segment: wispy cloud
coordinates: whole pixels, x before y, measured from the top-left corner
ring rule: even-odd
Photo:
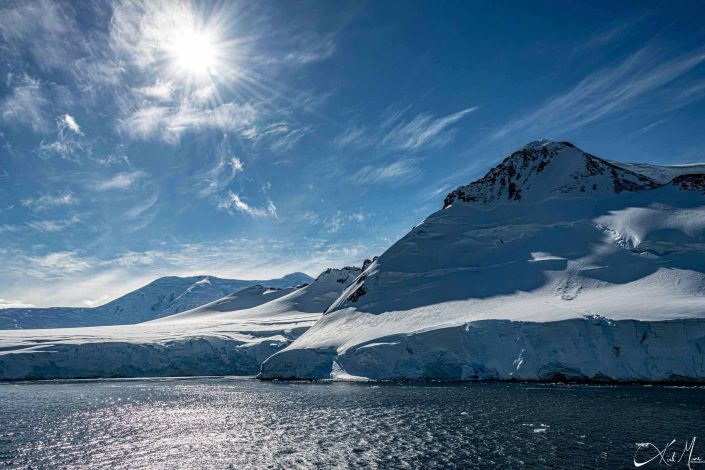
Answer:
[[[262,142],[266,142],[269,148],[275,151],[289,150],[293,148],[299,140],[314,130],[314,126],[300,126],[284,121],[270,123],[261,129],[250,128],[245,135],[257,143]]]
[[[88,101],[93,98],[102,85],[119,86],[126,71],[123,62],[116,59],[108,41],[108,34],[99,28],[91,28],[85,23],[80,24],[77,20],[79,13],[98,19],[108,12],[103,10],[111,2],[92,2],[84,3],[79,10],[70,2],[60,2],[49,0],[24,0],[26,1],[4,2],[6,7],[0,6],[0,39],[4,57],[19,62],[31,61],[42,71],[51,73],[60,70],[74,79],[74,87],[66,87],[65,91],[72,97],[77,96],[73,93],[79,90],[81,100]]]
[[[78,199],[71,193],[66,193],[54,195],[48,194],[44,194],[40,196],[32,198],[25,198],[20,201],[22,206],[38,211],[43,211],[62,206],[70,206],[78,203]]]
[[[368,185],[384,183],[387,184],[398,185],[410,182],[419,177],[421,173],[421,169],[416,164],[417,160],[408,159],[404,160],[399,160],[390,164],[372,165],[365,165],[350,178],[353,183],[360,185]]]
[[[334,214],[325,220],[324,224],[328,233],[336,233],[343,227],[344,223],[344,218],[341,211],[339,210]]]
[[[668,121],[668,118],[663,118],[665,119],[660,119],[645,126],[641,128],[634,132],[634,135],[641,135],[645,134],[652,129],[665,123]]]
[[[677,108],[684,106],[701,99],[705,98],[705,81],[701,81],[694,83],[678,92],[671,103],[671,110]]]
[[[124,267],[139,266],[148,266],[153,265],[160,260],[164,253],[155,250],[139,251],[127,251],[110,260],[103,262],[107,265],[115,265]]]
[[[28,263],[28,267],[36,277],[52,277],[82,272],[91,268],[94,262],[81,256],[74,251],[53,252],[43,256],[30,257],[27,259]]]
[[[312,211],[306,211],[301,214],[300,218],[308,223],[312,225],[320,225],[329,233],[338,233],[346,224],[351,223],[359,224],[365,221],[370,215],[361,211],[345,214],[341,210],[337,210],[334,214],[324,217]]]
[[[336,50],[336,46],[333,35],[321,36],[316,35],[304,34],[295,46],[296,50],[285,55],[282,61],[299,65],[322,61],[331,57]]]
[[[29,229],[44,233],[54,233],[63,231],[67,228],[80,222],[81,220],[77,214],[74,214],[69,217],[64,219],[50,220],[34,220],[21,224],[8,224],[0,225],[0,233],[18,233],[23,231]]]
[[[146,173],[139,171],[135,171],[131,172],[121,172],[110,178],[90,184],[91,188],[97,191],[120,190],[129,189],[139,180],[145,177]]]
[[[455,186],[441,183],[437,183],[430,188],[428,188],[421,192],[421,201],[425,203],[430,200],[435,199],[442,195],[444,195],[451,191]]]
[[[447,129],[467,115],[479,109],[477,105],[443,117],[438,117],[428,114],[423,113],[416,116],[409,121],[403,121],[396,124],[394,128],[388,132],[382,141],[382,144],[388,144],[400,150],[415,150],[425,146],[439,146],[449,142],[450,136]]]
[[[366,214],[360,211],[361,212],[358,212],[352,213],[347,216],[350,221],[354,221],[360,223],[366,220],[367,219],[369,214]]]
[[[192,103],[182,102],[178,107],[165,106],[149,106],[138,109],[118,123],[118,129],[124,132],[130,137],[140,139],[159,138],[165,142],[174,145],[179,143],[182,135],[187,132],[193,132],[206,129],[216,129],[228,132],[237,132],[244,133],[251,128],[256,116],[255,108],[248,104],[241,105],[231,102],[225,103],[212,108],[207,106],[196,106]]]
[[[71,62],[69,58],[73,50],[79,47],[80,41],[75,41],[76,24],[66,4],[47,0],[36,0],[11,3],[0,11],[0,34],[8,47],[4,52],[9,52],[17,56],[30,55],[40,67],[48,69],[55,68],[68,68]]]
[[[267,201],[267,205],[263,208],[253,207],[248,204],[244,201],[236,194],[229,190],[228,197],[221,201],[218,206],[219,209],[231,212],[234,211],[241,212],[253,217],[277,217],[277,209],[274,203],[270,200]]]
[[[125,230],[132,234],[148,227],[157,219],[159,212],[159,194],[154,194],[136,205],[128,209],[124,212],[125,220],[126,218]]]
[[[316,225],[320,223],[321,219],[321,218],[316,212],[310,211],[306,211],[301,215],[301,219],[312,225]]]
[[[180,129],[175,137],[168,132],[168,125],[169,115],[171,108],[164,106],[148,106],[136,110],[126,118],[118,121],[118,129],[126,133],[133,138],[146,139],[164,133],[164,140],[170,141],[178,141],[178,137],[182,131]]]
[[[344,131],[333,139],[333,144],[339,147],[345,147],[355,143],[359,146],[366,146],[372,143],[369,139],[371,132],[364,126],[352,125],[344,130]]]
[[[75,214],[68,218],[57,220],[45,220],[33,221],[26,223],[29,227],[40,232],[51,233],[64,231],[67,228],[80,222],[80,217]]]
[[[233,154],[226,134],[217,146],[215,152],[215,165],[204,173],[198,176],[200,189],[198,193],[201,196],[208,196],[216,193],[227,187],[237,174],[244,171],[244,163]]]
[[[700,50],[668,60],[661,60],[651,46],[646,46],[616,65],[602,69],[589,75],[566,93],[553,97],[537,109],[503,126],[492,135],[491,139],[496,140],[517,132],[523,131],[536,135],[552,134],[559,131],[563,133],[586,125],[635,105],[642,99],[686,74],[705,61],[705,50]]]
[[[79,151],[83,149],[82,144],[77,140],[77,136],[83,136],[83,132],[73,116],[66,114],[56,117],[57,141],[47,143],[42,140],[40,144],[40,150],[44,152],[51,151],[56,153],[65,158],[71,158]]]
[[[352,222],[356,224],[360,224],[366,219],[367,215],[362,212],[356,212],[345,215],[342,211],[338,210],[335,214],[323,220],[323,225],[326,229],[328,233],[338,233],[344,226],[348,225]]]
[[[141,217],[157,204],[159,198],[159,194],[154,194],[138,204],[129,209],[125,211],[125,216],[130,219],[136,219]]]
[[[412,151],[432,147],[440,147],[450,142],[453,136],[452,126],[469,114],[478,110],[479,106],[473,106],[445,116],[438,116],[428,113],[422,113],[406,118],[411,106],[400,108],[396,106],[392,106],[383,114],[381,123],[373,129],[367,126],[354,124],[347,128],[333,140],[334,145],[340,147],[353,146],[362,147],[375,146],[382,149],[398,151]]]
[[[19,225],[15,224],[2,224],[4,225],[0,225],[0,234],[5,233],[16,233],[22,230],[23,227]]]
[[[126,72],[124,64],[110,55],[109,47],[107,47],[107,42],[104,38],[100,41],[92,42],[89,40],[84,43],[85,48],[80,57],[74,60],[71,64],[71,72],[76,81],[77,88],[81,91],[85,98],[94,98],[96,93],[103,87],[119,87],[124,79]]]
[[[138,67],[144,70],[163,60],[173,42],[178,40],[178,34],[184,34],[184,28],[195,27],[199,26],[198,14],[189,2],[171,2],[163,0],[143,1],[115,1],[110,27],[110,42],[112,47],[119,55]]]
[[[336,50],[335,35],[331,34],[321,35],[312,31],[306,31],[297,33],[289,34],[283,44],[286,50],[280,53],[270,53],[266,55],[259,55],[254,58],[259,64],[274,64],[305,65],[310,63],[323,61],[333,56]]]
[[[571,56],[583,55],[604,47],[617,41],[617,39],[621,38],[636,24],[643,20],[643,17],[637,17],[627,20],[621,20],[608,26],[605,28],[594,32],[586,39],[578,42],[571,53]]]
[[[0,111],[4,120],[10,124],[21,124],[30,126],[35,132],[45,132],[49,130],[49,121],[47,118],[47,109],[49,105],[49,101],[38,80],[26,77],[22,80],[22,84],[14,87],[10,95],[5,98],[0,104]]]
[[[135,89],[136,92],[144,97],[156,99],[157,101],[166,102],[171,101],[175,90],[174,84],[170,81],[166,80],[157,79],[153,84]]]

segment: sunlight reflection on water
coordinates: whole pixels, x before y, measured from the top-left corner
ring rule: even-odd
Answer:
[[[83,381],[0,385],[0,464],[21,468],[54,467],[89,468],[178,468],[407,467],[478,467],[491,468],[542,467],[631,468],[636,442],[682,440],[698,436],[705,442],[705,388],[622,386],[582,386],[519,384],[327,384],[260,382],[251,379],[203,379]]]

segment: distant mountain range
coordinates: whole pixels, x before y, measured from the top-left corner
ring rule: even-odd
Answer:
[[[177,376],[202,375],[256,375],[263,360],[285,347],[307,330],[320,318],[324,309],[339,296],[342,291],[362,273],[360,268],[346,267],[341,269],[328,269],[306,286],[275,288],[258,285],[246,288],[200,307],[140,324],[75,328],[0,330],[0,380],[53,379],[68,378]]]
[[[17,308],[0,309],[0,329],[57,328],[89,326],[134,324],[156,319],[195,308],[249,287],[257,285],[276,288],[291,287],[311,283],[314,279],[304,273],[296,272],[277,279],[261,280],[248,280],[226,279],[206,275],[189,277],[180,277],[172,276],[159,278],[147,285],[99,307],[90,308],[84,307]]]

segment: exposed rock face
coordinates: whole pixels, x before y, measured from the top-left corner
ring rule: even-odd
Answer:
[[[377,261],[378,257],[379,256],[375,256],[371,259],[365,259],[363,263],[362,270],[363,271],[365,271],[373,262]]]
[[[556,195],[574,195],[583,196],[594,194],[618,194],[624,191],[635,191],[654,188],[661,186],[647,177],[617,166],[612,163],[584,152],[567,142],[535,141],[513,153],[481,179],[453,191],[444,199],[444,208],[458,201],[486,204],[501,202],[527,200],[535,201]]]
[[[705,193],[705,174],[684,174],[686,175],[681,175],[674,178],[671,183],[676,186],[684,190],[691,191],[699,191]]]
[[[352,266],[347,266],[339,269],[335,268],[328,268],[317,277],[315,281],[326,282],[333,280],[338,283],[347,285],[363,271],[360,268]]]

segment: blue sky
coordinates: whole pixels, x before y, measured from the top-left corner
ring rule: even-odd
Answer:
[[[265,278],[299,270],[314,275],[326,267],[356,263],[381,252],[431,212],[440,208],[446,191],[480,176],[514,148],[539,138],[570,140],[586,150],[612,160],[686,164],[705,160],[705,31],[703,2],[364,2],[360,1],[200,3],[118,1],[64,2],[26,0],[1,3],[0,21],[0,306],[97,305],[163,275],[213,274],[224,277]]]

